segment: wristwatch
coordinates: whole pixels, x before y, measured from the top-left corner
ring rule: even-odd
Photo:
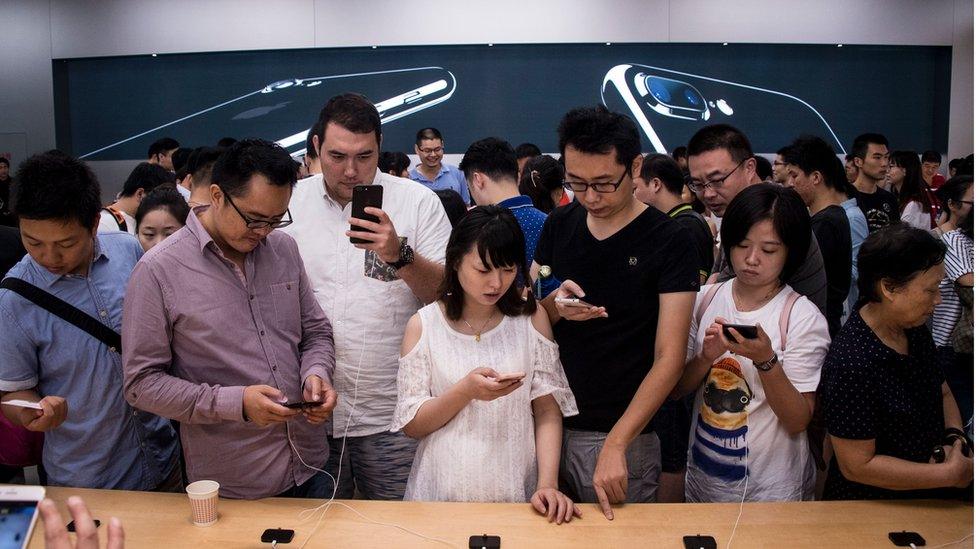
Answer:
[[[404,241],[400,243],[399,258],[397,261],[387,264],[391,267],[396,270],[413,263],[415,258],[413,249]]]
[[[766,361],[760,362],[754,362],[754,366],[759,370],[765,372],[769,372],[779,359],[775,352],[772,357]]]

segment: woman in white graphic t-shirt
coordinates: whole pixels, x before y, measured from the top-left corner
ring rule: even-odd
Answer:
[[[814,463],[805,432],[812,417],[821,366],[830,342],[825,319],[814,304],[784,283],[802,263],[812,242],[809,215],[800,197],[791,189],[765,184],[746,188],[730,203],[722,224],[722,245],[737,277],[728,281],[702,287],[697,297],[688,344],[688,364],[675,392],[678,396],[697,391],[690,435],[685,499],[690,502],[793,501],[812,499],[815,481]]]
[[[445,277],[440,299],[420,310],[408,323],[403,340],[398,377],[398,400],[391,429],[420,440],[403,499],[427,501],[501,502],[529,502],[552,522],[561,523],[580,515],[578,507],[558,489],[557,482],[562,434],[562,417],[578,414],[576,403],[563,370],[545,311],[531,297],[524,299],[518,276],[526,280],[524,239],[516,218],[506,208],[485,205],[469,211],[453,230],[447,247]]]

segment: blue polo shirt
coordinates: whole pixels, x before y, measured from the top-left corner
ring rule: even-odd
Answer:
[[[171,472],[178,456],[175,432],[167,420],[133,408],[123,399],[122,357],[86,332],[36,305],[10,290],[0,289],[0,391],[11,392],[35,388],[42,397],[50,395],[66,398],[68,408],[67,418],[61,425],[45,433],[43,461],[51,485],[106,489],[151,490],[160,485]],[[131,272],[142,254],[142,248],[132,235],[122,232],[97,234],[94,257],[88,276],[52,274],[27,255],[8,272],[7,276],[20,278],[64,300],[117,331],[121,330],[124,292]]]
[[[422,184],[432,190],[439,190],[446,189],[453,190],[459,194],[466,205],[471,203],[469,191],[466,180],[463,173],[456,167],[443,163],[442,162],[440,171],[432,181],[425,176],[416,168],[410,170],[409,175],[412,180]]]
[[[499,202],[498,206],[509,209],[516,218],[522,230],[525,239],[526,251],[526,267],[530,266],[535,256],[535,252],[541,233],[542,228],[547,218],[546,214],[534,207],[531,197],[521,195]],[[559,281],[552,277],[542,280],[541,295],[535,297],[541,299],[559,287]]]

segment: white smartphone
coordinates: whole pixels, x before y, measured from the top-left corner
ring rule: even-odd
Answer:
[[[772,153],[797,135],[808,134],[822,137],[840,153],[846,152],[843,145],[823,115],[814,107],[799,97],[755,85],[740,83],[653,66],[634,64],[621,64],[610,69],[604,79],[601,92],[604,103],[609,109],[630,114],[656,152],[667,154],[671,148],[686,144],[697,130],[709,124],[730,123],[747,134],[756,153]]]
[[[38,486],[26,486],[0,485],[0,548],[25,549],[28,545],[38,516],[38,503],[45,497],[45,488]]]
[[[27,408],[39,410],[43,409],[39,402],[35,402],[24,400],[15,399],[11,399],[11,400],[0,402],[0,404],[17,407]],[[0,549],[2,549],[1,545]]]
[[[584,308],[593,307],[594,305],[581,300],[578,298],[560,298],[558,297],[554,299],[557,304],[561,304],[565,306],[571,307],[575,307]]]
[[[499,382],[513,381],[517,381],[522,379],[526,376],[526,372],[514,372],[508,373],[500,374],[494,379]]]

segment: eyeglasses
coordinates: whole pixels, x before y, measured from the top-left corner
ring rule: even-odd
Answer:
[[[629,170],[625,170],[616,183],[603,182],[597,183],[590,183],[575,181],[571,181],[563,180],[563,187],[574,192],[583,194],[590,188],[599,193],[612,193],[616,191],[622,183],[623,179],[627,176]]]
[[[290,225],[293,221],[290,213],[290,209],[286,209],[285,215],[287,218],[274,221],[253,219],[244,214],[234,203],[229,194],[225,192],[224,195],[230,204],[245,222],[247,229],[254,230],[269,228],[276,229]]]
[[[419,151],[424,154],[435,154],[443,152],[443,147],[436,147],[434,148],[419,148]]]
[[[719,189],[729,177],[739,169],[745,161],[752,157],[746,157],[736,165],[737,166],[723,177],[719,179],[710,181],[701,181],[693,179],[688,181],[688,186],[693,192],[697,193],[701,192],[706,188]]]

